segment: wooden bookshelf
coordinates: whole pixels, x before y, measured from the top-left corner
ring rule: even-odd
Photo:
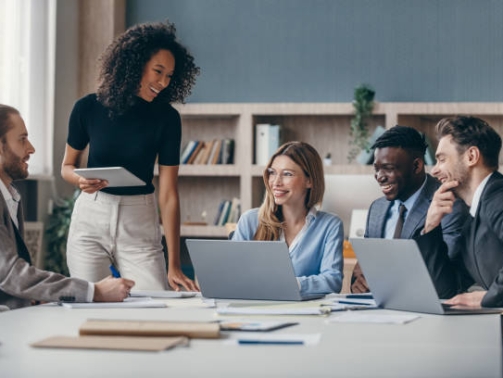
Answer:
[[[176,106],[182,116],[182,148],[191,140],[234,139],[234,165],[180,165],[180,178],[181,222],[188,221],[196,222],[201,221],[201,214],[206,211],[206,220],[209,225],[213,223],[220,201],[224,199],[240,198],[242,212],[260,205],[264,191],[262,173],[265,167],[254,165],[255,125],[259,123],[281,124],[282,128],[282,141],[301,140],[312,144],[323,158],[329,152],[332,158],[332,165],[325,167],[326,174],[369,175],[374,173],[371,165],[361,165],[355,162],[348,163],[350,121],[353,113],[352,103],[195,103]],[[435,125],[441,118],[458,114],[467,114],[479,116],[487,121],[503,135],[503,103],[376,103],[372,117],[368,123],[370,134],[379,124],[387,129],[397,124],[415,127],[429,137],[435,150],[437,141],[434,131]],[[204,226],[183,226],[181,232],[182,237],[227,237],[226,227]]]

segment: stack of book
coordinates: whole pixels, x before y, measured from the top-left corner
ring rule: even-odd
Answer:
[[[270,158],[276,151],[279,147],[281,142],[281,134],[280,136],[281,128],[279,125],[265,124],[256,124],[255,153],[255,164],[262,166],[266,166]]]
[[[227,223],[237,223],[238,220],[241,214],[241,209],[240,200],[237,198],[233,198],[232,201],[228,200],[222,200],[219,205],[217,213],[215,217],[214,224],[216,226],[223,226]]]
[[[204,165],[209,164],[233,164],[234,160],[234,145],[235,143],[233,139],[215,139],[211,141],[204,141],[192,140],[188,142],[181,155],[180,160],[181,164],[200,164]]]
[[[83,349],[123,350],[142,351],[160,351],[179,346],[188,346],[191,338],[216,339],[220,338],[220,327],[218,323],[212,322],[185,322],[163,321],[135,320],[88,319],[79,329],[79,336],[58,336],[50,337],[32,344],[32,347]]]

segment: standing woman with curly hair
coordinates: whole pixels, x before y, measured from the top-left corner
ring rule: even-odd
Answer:
[[[304,142],[293,141],[283,144],[271,158],[263,174],[263,178],[266,189],[265,198],[260,208],[252,209],[242,215],[232,238],[234,240],[281,240],[287,244],[300,289],[302,294],[326,294],[340,291],[342,286],[342,270],[343,266],[342,249],[344,235],[342,220],[334,214],[318,211],[316,207],[321,204],[325,188],[323,166],[318,152],[310,145]]]
[[[178,112],[171,106],[171,102],[183,102],[190,93],[199,72],[192,56],[177,39],[174,24],[157,22],[135,25],[116,38],[101,56],[98,93],[87,95],[76,102],[70,117],[68,138],[62,166],[62,175],[65,180],[82,189],[73,211],[67,246],[67,261],[71,276],[97,281],[110,274],[109,265],[114,264],[124,278],[134,279],[137,289],[151,290],[175,289],[198,290],[198,286],[181,272],[179,243],[180,229],[180,209],[178,187],[178,176],[181,136],[181,120]],[[107,181],[96,179],[87,179],[75,173],[87,145],[89,149],[88,167],[105,167],[122,166],[147,183],[144,187],[107,187]],[[158,158],[159,170],[158,202],[168,249],[169,262],[167,275],[153,182],[155,159]]]

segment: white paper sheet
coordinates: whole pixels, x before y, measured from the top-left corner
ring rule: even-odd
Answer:
[[[131,297],[140,297],[163,298],[188,298],[196,296],[197,292],[172,291],[166,290],[133,290],[129,293]]]
[[[166,307],[165,303],[161,301],[152,300],[152,298],[146,297],[142,297],[136,298],[130,297],[121,302],[102,302],[80,303],[71,303],[65,302],[61,303],[61,306],[74,309],[79,308],[143,308],[159,308]]]
[[[303,307],[283,306],[279,305],[277,306],[268,306],[234,307],[232,306],[218,307],[216,311],[220,315],[327,315],[332,310],[328,307],[315,306],[311,307]]]
[[[327,320],[328,323],[370,323],[393,324],[405,324],[419,318],[419,315],[409,314],[390,314],[359,312],[355,312],[349,311],[344,313],[330,316]]]

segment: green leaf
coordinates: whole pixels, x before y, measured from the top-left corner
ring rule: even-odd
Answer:
[[[63,274],[68,276],[68,270],[66,262],[66,247],[70,223],[74,205],[76,199],[80,193],[80,190],[76,190],[71,198],[62,200],[60,206],[55,206],[52,213],[49,217],[45,232],[45,236],[48,244],[48,248],[45,263],[45,268],[49,270]]]
[[[368,85],[363,84],[355,88],[354,95],[354,99],[352,103],[355,110],[354,115],[350,123],[350,144],[352,147],[349,152],[348,157],[348,161],[351,162],[355,159],[359,152],[364,149],[369,150],[368,139],[369,135],[367,121],[368,117],[370,117],[373,112],[375,91]]]

